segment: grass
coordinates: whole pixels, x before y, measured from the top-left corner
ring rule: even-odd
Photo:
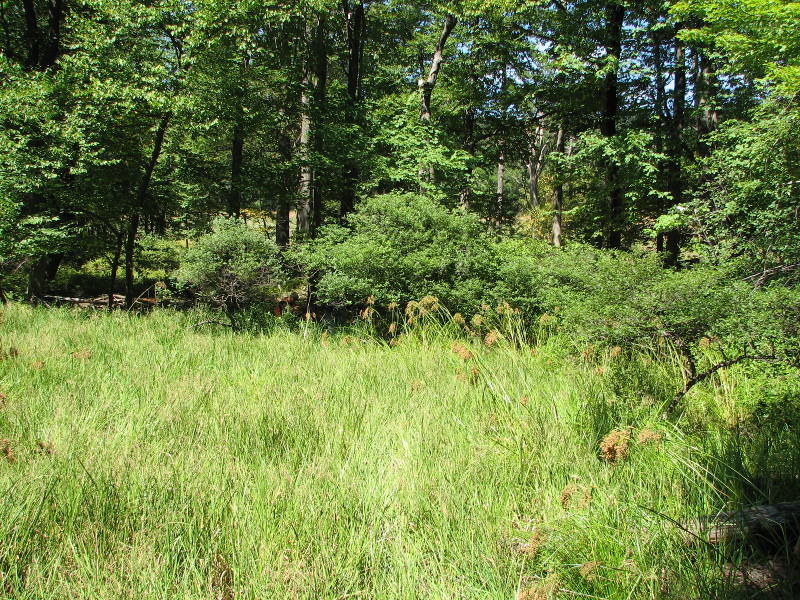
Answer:
[[[226,330],[190,329],[197,316],[162,310],[147,316],[36,309],[11,304],[3,309],[0,333],[0,598],[409,598],[678,598],[743,597],[734,567],[753,558],[742,549],[722,556],[701,544],[687,545],[677,522],[744,504],[779,499],[751,475],[769,459],[753,452],[754,436],[742,437],[734,388],[745,389],[755,379],[744,370],[730,370],[693,391],[694,405],[678,421],[663,422],[659,410],[674,392],[677,367],[641,350],[578,348],[556,335],[536,346],[455,339],[448,327],[416,336],[408,331],[394,347],[367,337],[327,335],[313,329],[306,337],[277,327],[267,335],[234,334]],[[795,431],[789,426],[776,442],[787,478],[797,470]],[[784,495],[798,491],[791,485],[774,488]]]

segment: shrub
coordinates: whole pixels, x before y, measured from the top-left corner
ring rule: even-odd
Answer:
[[[278,247],[261,233],[234,219],[218,218],[213,223],[213,232],[201,237],[183,256],[180,267],[175,275],[178,284],[192,291],[201,301],[224,310],[235,327],[234,314],[248,304],[275,296],[285,278],[281,268]]]
[[[295,250],[294,256],[317,281],[317,294],[320,301],[342,305],[362,303],[372,295],[380,305],[417,300],[426,296],[435,296],[450,310],[470,311],[494,296],[492,282],[497,273],[496,254],[493,244],[485,234],[483,225],[475,215],[449,210],[430,199],[412,194],[390,194],[367,199],[349,219],[349,227],[329,226],[322,229],[320,237],[308,245]]]

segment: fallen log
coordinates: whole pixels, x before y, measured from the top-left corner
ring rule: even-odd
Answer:
[[[700,540],[710,544],[720,544],[739,541],[760,545],[781,546],[789,542],[796,543],[800,533],[800,502],[784,502],[771,505],[748,507],[740,510],[701,517],[682,524],[687,542]]]

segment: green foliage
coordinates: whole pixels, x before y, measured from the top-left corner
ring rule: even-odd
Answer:
[[[796,273],[796,267],[787,271],[780,268],[800,264],[800,231],[797,226],[797,204],[800,197],[800,146],[796,132],[800,126],[800,112],[792,102],[773,100],[767,102],[752,115],[752,120],[729,120],[712,136],[716,149],[704,164],[708,183],[695,190],[693,201],[679,209],[695,235],[699,247],[713,262],[726,262],[739,257],[746,259],[743,268],[749,269],[750,273],[778,268],[775,274],[791,276]]]
[[[217,218],[213,224],[213,232],[203,236],[182,255],[180,269],[174,274],[178,283],[194,292],[203,301],[226,311],[229,317],[236,311],[248,304],[274,296],[285,278],[282,269],[277,246],[260,232],[235,219]]]
[[[339,304],[360,304],[373,295],[381,306],[393,302],[407,302],[431,295],[440,299],[444,305],[453,310],[467,311],[477,308],[483,300],[493,295],[489,283],[496,266],[492,246],[476,216],[446,209],[432,199],[412,194],[390,194],[366,200],[348,220],[349,228],[338,226],[326,226],[318,239],[295,253],[296,258],[316,280],[318,297],[323,301]]]
[[[791,97],[800,90],[800,20],[800,2],[788,0],[779,1],[763,0],[682,0],[674,4],[672,11],[680,18],[692,18],[705,25],[701,28],[687,30],[683,35],[685,39],[715,46],[730,63],[730,69],[735,72],[744,72],[753,77],[766,78],[778,84],[781,92]]]

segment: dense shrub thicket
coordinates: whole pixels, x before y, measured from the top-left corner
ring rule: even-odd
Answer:
[[[650,345],[667,338],[688,354],[699,344],[717,346],[734,353],[794,360],[798,356],[797,335],[800,318],[800,295],[795,288],[776,284],[759,290],[730,268],[704,265],[680,270],[664,270],[658,257],[651,253],[611,253],[576,244],[562,250],[528,239],[493,240],[473,215],[448,210],[430,199],[410,194],[379,197],[365,203],[350,217],[349,227],[327,226],[320,237],[292,255],[317,282],[316,293],[322,301],[342,305],[361,305],[371,296],[376,304],[405,303],[434,295],[451,313],[474,314],[484,305],[511,304],[529,324],[538,323],[544,315],[574,336],[591,341],[603,341],[611,345]]]

